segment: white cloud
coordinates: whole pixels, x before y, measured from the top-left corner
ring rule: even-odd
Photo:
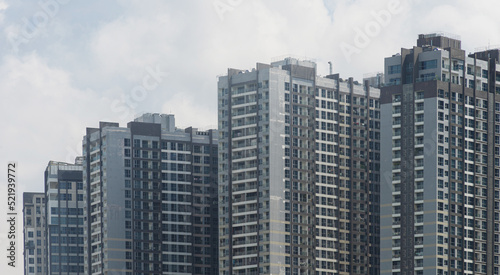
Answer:
[[[191,93],[185,91],[173,95],[171,99],[165,102],[162,107],[161,113],[174,114],[176,119],[176,127],[180,128],[184,128],[192,126],[196,128],[211,129],[217,129],[216,119],[217,121],[216,113],[210,108],[196,100],[196,97]]]
[[[101,103],[95,92],[88,90],[78,90],[73,87],[71,73],[64,70],[49,66],[46,59],[42,58],[34,53],[21,57],[5,56],[0,67],[0,88],[3,98],[0,102],[0,106],[5,115],[2,119],[2,130],[0,134],[1,153],[2,159],[18,160],[21,167],[31,167],[23,170],[24,183],[40,191],[43,187],[43,170],[50,159],[65,161],[75,156],[75,148],[80,144],[86,126],[94,126],[99,118],[110,113],[108,106]]]
[[[1,0],[3,1],[0,1],[0,26],[1,26],[4,20],[4,13],[6,9],[7,11],[8,6],[7,2],[5,0]]]
[[[86,126],[96,126],[99,120],[112,120],[124,123],[136,113],[145,112],[172,111],[183,124],[203,127],[216,124],[216,75],[224,74],[228,67],[247,69],[254,67],[256,62],[270,63],[276,57],[290,54],[317,59],[319,74],[328,73],[328,61],[333,61],[334,72],[340,72],[342,77],[354,76],[358,80],[365,72],[381,71],[384,57],[400,51],[400,47],[412,47],[419,33],[440,30],[462,34],[464,48],[469,51],[478,46],[500,43],[499,19],[491,8],[483,12],[488,15],[479,15],[481,5],[470,6],[467,1],[459,1],[451,6],[427,1],[400,1],[404,11],[392,15],[389,23],[370,39],[370,43],[348,62],[339,47],[341,43],[354,43],[356,27],[362,29],[375,20],[373,13],[379,13],[386,9],[389,1],[328,1],[329,9],[324,6],[323,1],[260,1],[242,1],[225,12],[222,21],[210,0],[202,3],[190,1],[176,2],[155,1],[149,4],[138,1],[119,1],[119,7],[109,7],[121,12],[113,17],[94,18],[93,27],[86,27],[86,22],[68,21],[77,10],[72,2],[62,7],[47,33],[49,37],[33,41],[35,51],[13,56],[4,54],[0,64],[2,85],[6,101],[2,101],[6,111],[19,113],[6,126],[0,137],[2,141],[13,143],[18,152],[35,148],[45,143],[46,151],[37,155],[43,164],[52,158],[60,158],[66,147],[75,148]],[[170,75],[129,113],[126,119],[111,110],[110,106],[113,100],[129,94],[134,87],[140,84],[148,66],[159,66]],[[12,17],[7,23],[3,33],[13,32],[19,19]],[[22,135],[29,145],[22,146],[14,136]],[[30,4],[32,13],[40,8],[35,4]],[[200,121],[196,115],[201,109],[204,119]],[[97,3],[89,2],[87,12]],[[0,2],[0,10],[6,8],[5,2]],[[495,5],[495,1],[483,1],[489,5]],[[61,142],[70,136],[69,144]],[[60,140],[51,144],[53,137]]]
[[[3,111],[2,124],[2,130],[0,134],[0,157],[2,165],[6,165],[6,161],[13,160],[18,162],[18,211],[22,210],[22,191],[43,191],[43,172],[48,161],[53,158],[61,159],[65,154],[63,146],[77,134],[68,125],[81,119],[71,114],[76,102],[83,97],[82,92],[73,90],[70,85],[70,75],[64,71],[48,67],[42,58],[33,53],[22,58],[11,56],[4,56],[0,69],[0,88],[3,98],[0,102],[0,107]],[[18,246],[18,265],[22,265],[22,246]],[[3,231],[0,238],[0,246],[6,247],[5,235]],[[18,238],[22,237],[22,224],[18,222]],[[0,264],[7,266],[4,262],[3,256]],[[2,215],[6,212],[2,207]],[[20,238],[17,243],[22,244]],[[2,172],[2,177],[6,175]],[[72,104],[68,104],[71,100]]]
[[[329,9],[325,8],[323,1],[261,1],[242,1],[225,12],[222,21],[210,0],[202,3],[190,1],[174,2],[155,1],[149,4],[139,1],[119,1],[119,7],[109,7],[121,12],[113,17],[94,17],[93,27],[82,21],[67,21],[78,11],[72,2],[62,7],[47,33],[48,37],[34,40],[32,44],[34,51],[22,52],[19,56],[3,55],[0,63],[2,87],[6,98],[1,103],[6,112],[18,112],[8,123],[0,137],[6,143],[12,142],[18,152],[45,144],[46,151],[37,154],[43,163],[61,155],[59,146],[49,147],[52,138],[65,139],[68,135],[60,128],[71,131],[71,139],[79,142],[86,126],[95,126],[99,120],[106,119],[126,122],[120,115],[110,110],[110,105],[115,99],[128,94],[142,79],[148,66],[159,66],[170,75],[134,109],[132,113],[166,111],[178,101],[184,102],[183,108],[176,107],[178,121],[185,121],[185,125],[216,124],[216,75],[225,73],[228,67],[247,69],[254,67],[256,62],[270,63],[273,58],[289,54],[317,59],[319,74],[328,73],[328,61],[333,61],[334,72],[340,72],[343,77],[354,76],[357,80],[366,72],[373,72],[382,70],[383,58],[414,44],[418,34],[438,30],[448,31],[462,35],[463,47],[469,52],[480,46],[500,44],[500,20],[495,11],[484,7],[497,5],[495,1],[483,1],[475,6],[464,0],[445,5],[428,1],[401,1],[403,12],[392,15],[390,21],[348,62],[339,47],[341,43],[353,44],[356,35],[354,28],[364,29],[368,23],[375,20],[373,13],[378,13],[385,9],[390,1],[328,1]],[[3,33],[16,33],[15,26],[19,26],[19,17],[8,17]],[[193,107],[204,111],[206,120],[197,119]],[[25,2],[32,14],[40,8],[37,4]],[[0,15],[9,7],[5,1],[0,1]],[[19,135],[28,140],[29,147],[19,144]],[[90,1],[86,11],[99,4]]]

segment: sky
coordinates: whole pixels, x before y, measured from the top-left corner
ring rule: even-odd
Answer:
[[[0,0],[0,127],[0,220],[6,220],[7,161],[17,161],[17,188],[19,221],[17,225],[17,275],[22,273],[22,224],[22,192],[43,192],[43,173],[50,160],[72,162],[81,152],[81,143],[86,127],[97,127],[100,121],[119,122],[122,127],[141,113],[175,113],[177,126],[183,128],[191,126],[206,129],[217,128],[217,76],[226,74],[228,68],[251,69],[258,63],[268,63],[290,56],[317,62],[318,75],[329,74],[329,60],[333,65],[333,72],[361,81],[364,75],[383,71],[384,58],[416,45],[417,34],[442,32],[461,37],[463,49],[468,53],[484,47],[500,47],[500,17],[497,13],[500,3],[496,0],[454,1],[416,0],[214,0],[86,1],[64,0]],[[2,271],[6,265],[7,222],[0,222],[0,264]]]

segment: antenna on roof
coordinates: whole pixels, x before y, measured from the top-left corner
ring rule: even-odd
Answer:
[[[332,62],[330,61],[328,62],[329,66],[329,74],[332,75]]]

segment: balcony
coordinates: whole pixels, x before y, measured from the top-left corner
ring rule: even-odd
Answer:
[[[257,156],[257,152],[254,150],[249,150],[247,151],[241,151],[233,153],[232,158],[233,161],[241,159],[246,158],[256,157]]]
[[[240,105],[250,103],[256,103],[256,92],[255,92],[244,95],[241,93],[240,95],[232,97],[232,103],[231,101],[232,106]]]
[[[254,129],[257,125],[257,122],[254,120],[248,120],[250,121],[240,122],[236,122],[232,124],[233,130],[244,130],[242,129],[249,127],[253,127],[250,129]]]
[[[246,239],[244,236],[243,238],[239,238],[233,241],[233,245],[241,245],[252,244],[257,245],[257,239],[255,237],[253,238]]]
[[[233,89],[232,92],[232,97],[236,97],[241,95],[242,94],[248,93],[251,94],[252,92],[256,94],[257,88],[254,84],[253,86],[250,86],[243,89],[239,88],[240,89]]]
[[[244,202],[256,201],[257,200],[257,196],[247,196],[246,198],[244,197],[238,197],[233,199],[233,203]]]
[[[238,259],[234,259],[233,262],[233,267],[240,267],[252,265],[257,265],[258,263],[258,259],[255,257],[251,257],[253,258]]]
[[[252,163],[248,164],[238,163],[240,164],[234,164],[233,167],[233,171],[236,172],[235,170],[244,170],[253,169],[257,169],[257,165],[256,163]],[[237,172],[241,172],[243,171],[239,171]]]
[[[247,255],[247,256],[255,254],[259,253],[258,252],[258,250],[254,248],[252,248],[245,251],[244,249],[242,250],[238,249],[238,250],[233,252],[233,256],[242,256]]]
[[[242,138],[251,138],[257,134],[255,127],[254,128],[242,129],[238,130],[234,130],[232,136],[233,140],[239,139]],[[253,125],[257,125],[255,123],[255,121]],[[246,125],[250,125],[252,124],[248,124]]]
[[[415,194],[415,200],[418,201],[423,200],[423,193],[419,193]]]
[[[243,110],[233,111],[231,114],[233,118],[238,117],[236,116],[251,115],[255,115],[257,112],[257,108],[253,108],[246,110],[247,111]]]
[[[245,172],[248,173],[243,175],[241,174],[237,176],[232,177],[232,179],[233,183],[237,181],[241,181],[248,180],[256,179],[257,177],[257,173]]]
[[[415,82],[423,82],[436,80],[440,80],[440,77],[431,75],[429,76],[423,76],[415,79]]]
[[[233,235],[238,235],[245,234],[256,233],[258,231],[256,227],[254,226],[255,227],[245,228],[241,228],[233,231]]]
[[[252,184],[248,185],[243,185],[235,187],[231,190],[234,192],[245,191],[257,189],[257,184]]]
[[[243,213],[254,211],[257,211],[258,209],[258,207],[256,206],[251,206],[249,207],[237,208],[233,209],[232,213],[234,214]]]
[[[257,144],[257,140],[255,139],[251,139],[253,140],[242,140],[237,142],[233,142],[232,149],[237,149],[247,147],[256,146]]]
[[[248,218],[244,217],[243,218],[235,219],[233,219],[233,225],[237,224],[248,223],[257,222],[258,220],[258,218],[256,217],[252,217]]]

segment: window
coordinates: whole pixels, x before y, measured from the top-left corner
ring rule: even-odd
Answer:
[[[440,123],[438,123],[438,131],[440,132],[444,132],[444,124]]]
[[[444,196],[443,193],[444,195],[443,191],[438,191],[438,199],[444,199]]]
[[[482,91],[488,91],[488,83],[482,83]]]
[[[399,78],[393,78],[389,80],[389,85],[397,85],[401,84],[401,79]]]
[[[475,87],[474,82],[474,80],[469,80],[469,88],[473,88],[472,89]]]
[[[59,184],[59,189],[70,189],[72,188],[72,184],[71,182],[67,182],[61,181]]]
[[[60,194],[59,195],[59,199],[62,200],[72,200],[72,194],[68,194],[62,193]]]
[[[437,60],[430,60],[426,61],[423,61],[419,62],[419,68],[420,70],[431,69],[437,68]]]
[[[442,112],[438,112],[438,120],[443,121],[444,121],[444,113]]]
[[[444,244],[444,237],[442,236],[438,236],[438,244]],[[442,217],[442,214],[438,214],[441,215]]]
[[[396,65],[388,66],[388,74],[396,74],[401,73],[401,65],[397,64],[399,65]]]

